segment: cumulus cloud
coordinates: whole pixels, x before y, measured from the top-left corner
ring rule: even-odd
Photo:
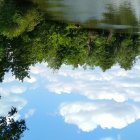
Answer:
[[[21,86],[13,85],[15,86],[11,86],[8,90],[10,91],[8,92],[19,94],[17,93],[22,93],[26,91],[26,88],[22,86]]]
[[[41,86],[45,86],[51,93],[60,94],[67,94],[71,95],[73,94],[77,94],[81,96],[84,96],[92,101],[93,100],[97,101],[102,101],[107,100],[103,103],[68,103],[61,105],[60,110],[60,114],[64,119],[66,123],[74,124],[78,126],[78,128],[84,131],[88,132],[93,130],[98,127],[110,129],[113,128],[120,129],[125,127],[139,119],[140,119],[140,107],[136,104],[134,102],[140,102],[140,85],[139,87],[140,80],[140,61],[139,60],[132,70],[126,71],[122,69],[117,65],[114,66],[109,70],[103,73],[100,68],[96,68],[93,70],[84,70],[80,67],[77,69],[73,70],[72,67],[64,65],[62,67],[59,71],[55,72],[48,68],[46,63],[39,64],[35,67],[31,67],[31,74],[38,77],[42,83],[41,82]],[[127,104],[127,100],[133,100],[133,104]],[[110,138],[104,138],[105,140],[112,139]],[[114,102],[109,100],[114,100]]]
[[[28,110],[28,111],[25,115],[25,119],[27,119],[34,115],[35,111],[35,109],[32,109]]]
[[[4,78],[3,83],[9,83],[15,81],[15,77],[13,76],[9,73],[10,74],[6,74]]]
[[[80,130],[87,132],[92,131],[98,127],[110,129],[112,128],[121,129],[125,127],[139,119],[140,119],[140,106],[136,105],[128,104],[124,103],[110,102],[98,102],[93,103],[89,102],[90,103],[82,102],[76,102],[74,103],[65,103],[60,106],[60,114],[64,119],[66,123],[77,125]]]
[[[6,85],[5,87],[5,83],[3,84],[1,84],[0,91],[0,97],[1,95],[0,104],[0,116],[7,115],[7,114],[11,109],[13,107],[17,108],[18,111],[22,109],[27,103],[27,101],[21,96],[19,96],[19,92],[20,94],[26,91],[26,88],[24,86],[16,85],[10,85],[6,83]],[[16,114],[15,118],[18,118],[20,115],[21,114]]]
[[[5,89],[2,87],[0,87],[0,96],[5,96],[9,95],[9,91]]]
[[[12,75],[12,72],[11,74],[10,72],[6,74],[4,78],[3,83],[7,83],[5,84],[11,83],[17,81],[15,82],[19,82],[19,80],[15,78],[16,77]],[[32,76],[29,77],[31,78],[26,78],[28,77],[24,78],[24,82],[31,83],[35,83],[37,81],[36,77]],[[34,69],[35,69],[35,68],[34,67]]]
[[[59,76],[57,72],[53,72],[53,70],[47,67],[47,63],[43,63],[39,64],[36,64],[36,66],[32,66],[30,67],[31,71],[31,75],[38,76],[42,76],[40,77],[44,79],[42,80],[46,80],[50,82],[56,82],[57,81]]]
[[[24,81],[26,84],[24,84],[16,79],[15,78],[10,72],[5,75],[3,83],[0,84],[0,97],[1,95],[0,104],[0,116],[7,115],[7,114],[11,109],[13,107],[17,108],[18,112],[14,117],[16,119],[18,119],[20,116],[19,110],[21,110],[27,103],[26,98],[25,100],[22,96],[22,93],[25,93],[27,89],[31,89],[30,84],[31,84],[35,83],[37,79],[35,78],[37,77],[31,76],[31,78],[25,78]],[[29,110],[25,116],[27,118],[31,116],[31,114],[32,116],[35,110],[31,109],[32,110]],[[32,87],[33,89],[33,86]]]
[[[2,96],[6,96],[11,94],[12,93],[16,94],[20,94],[26,91],[26,87],[17,85],[12,85],[14,86],[0,87],[0,95]]]
[[[31,79],[25,78],[25,82],[32,83],[32,88],[40,87],[43,88],[44,86],[51,92],[57,94],[68,94],[72,95],[74,93],[85,97],[91,100],[107,100],[103,103],[83,103],[79,102],[73,103],[66,103],[61,105],[60,110],[60,115],[64,117],[65,122],[76,125],[82,130],[88,132],[93,130],[98,127],[105,128],[116,128],[120,129],[123,128],[139,119],[140,119],[140,107],[137,105],[127,104],[126,101],[131,100],[139,102],[140,100],[140,85],[139,87],[140,79],[140,62],[138,62],[131,71],[127,71],[120,69],[118,65],[114,66],[109,70],[103,73],[100,68],[95,68],[95,70],[84,70],[80,67],[74,70],[69,66],[63,65],[61,69],[57,72],[53,72],[52,70],[48,68],[46,63],[38,64],[34,67],[31,67]],[[19,86],[15,85],[17,86],[0,87],[0,94],[6,98],[2,102],[0,101],[1,110],[0,114],[2,114],[10,109],[11,106],[19,107],[20,109],[26,104],[25,100],[17,96],[11,97],[11,93],[22,93],[26,91],[26,88],[23,86]],[[29,110],[25,116],[26,119],[34,114],[34,110]],[[7,83],[12,81],[12,78],[8,79],[7,77]],[[108,100],[113,100],[117,102],[111,101],[107,102]]]
[[[24,82],[33,83],[34,83],[38,80],[34,77],[32,75],[30,78],[26,78],[25,77]]]
[[[0,101],[0,116],[7,115],[7,114],[11,109],[11,107],[15,107],[18,109],[16,110],[21,110],[27,103],[28,102],[24,99],[20,97],[16,96],[5,96],[7,97],[2,97],[2,99]]]
[[[95,68],[95,70],[83,70],[80,66],[78,69],[74,70],[73,71],[71,67],[64,65],[58,72],[54,73],[48,68],[43,65],[39,65],[35,68],[31,68],[33,74],[34,73],[39,74],[43,79],[44,77],[43,82],[46,78],[46,82],[47,86],[46,87],[50,92],[58,94],[62,94],[66,93],[67,94],[76,93],[83,96],[87,97],[88,99],[95,100],[97,99],[102,100],[102,99],[109,100],[114,100],[118,102],[123,102],[129,100],[140,101],[140,93],[139,95],[140,87],[139,85],[140,81],[140,77],[139,73],[140,73],[139,63],[130,71],[126,71],[122,69],[117,65],[113,67],[109,70],[105,72],[102,72],[100,68]]]
[[[87,97],[88,99],[95,100],[113,100],[117,102],[124,102],[130,100],[136,101],[139,102],[140,100],[140,85],[139,87],[140,79],[140,62],[139,60],[135,66],[134,66],[132,70],[128,71],[126,71],[122,69],[117,65],[114,66],[109,70],[105,72],[102,72],[100,68],[96,68],[93,70],[84,70],[80,67],[77,69],[73,70],[71,66],[69,66],[63,65],[61,69],[57,72],[53,72],[52,70],[47,67],[47,63],[38,64],[30,67],[31,71],[31,79],[25,78],[25,82],[31,83],[32,84],[32,88],[31,89],[45,86],[50,92],[58,94],[78,94]],[[9,81],[13,79],[11,77]],[[34,84],[38,84],[38,86],[36,85]]]

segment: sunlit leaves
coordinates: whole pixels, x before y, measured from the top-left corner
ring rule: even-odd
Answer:
[[[131,69],[134,63],[136,58],[140,53],[139,44],[140,40],[138,35],[134,34],[124,33],[116,33],[113,29],[101,30],[96,29],[96,30],[85,29],[79,28],[76,24],[66,23],[62,21],[53,21],[48,18],[46,13],[41,11],[38,7],[39,1],[36,1],[35,4],[30,1],[26,1],[8,0],[4,0],[3,5],[1,2],[0,31],[0,81],[2,81],[6,72],[11,71],[14,76],[19,80],[23,81],[25,77],[29,77],[30,66],[37,64],[35,63],[47,62],[48,66],[54,70],[59,69],[64,64],[73,66],[73,68],[77,68],[79,65],[85,68],[87,67],[93,69],[98,66],[104,71],[110,68],[117,63],[124,69]],[[115,12],[113,8],[114,7],[110,7],[113,11],[104,15],[105,20],[109,20],[112,18],[120,18],[116,20],[118,20],[121,24],[126,22],[121,19],[119,12],[119,17],[111,17]],[[130,11],[127,12],[131,14],[131,21],[134,14]],[[112,19],[110,20],[114,20],[114,24],[116,19]],[[125,7],[119,7],[123,9]],[[126,13],[123,14],[126,16]]]
[[[0,34],[7,37],[8,38],[13,39],[11,38],[17,37],[24,33],[24,32],[28,32],[32,31],[41,20],[42,19],[42,15],[39,12],[39,11],[34,8],[29,9],[28,6],[26,11],[25,12],[22,8],[21,10],[19,5],[17,4],[19,3],[14,2],[14,0],[10,0],[9,2],[5,1],[5,2],[2,7],[0,11],[1,14],[0,19]]]

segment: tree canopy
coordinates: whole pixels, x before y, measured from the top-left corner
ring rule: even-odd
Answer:
[[[92,29],[82,28],[81,26],[74,23],[66,23],[68,22],[50,20],[49,16],[46,12],[42,11],[37,1],[25,0],[20,1],[16,0],[1,0],[0,3],[0,43],[0,81],[2,82],[6,72],[11,71],[16,78],[23,81],[25,77],[29,77],[30,66],[37,64],[35,63],[47,62],[49,67],[55,70],[60,68],[62,64],[71,65],[76,68],[80,65],[84,68],[88,67],[93,69],[98,66],[104,71],[111,68],[114,65],[118,63],[120,67],[127,70],[132,68],[132,67],[135,62],[136,58],[140,53],[140,38],[138,34],[126,33],[121,31],[117,32],[112,29]],[[108,20],[109,14],[105,13],[104,20]],[[132,13],[130,17],[134,16]],[[120,18],[120,16],[117,17]]]
[[[16,120],[15,121],[14,116],[17,112],[16,108],[12,107],[7,116],[0,116],[0,139],[3,140],[18,140],[23,136],[23,132],[27,129],[25,122],[26,121],[22,119],[20,120]]]

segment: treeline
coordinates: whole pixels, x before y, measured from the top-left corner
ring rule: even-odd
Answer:
[[[23,0],[19,2],[18,0],[1,0],[0,3],[0,67],[0,81],[2,82],[6,72],[11,71],[12,73],[17,79],[22,80],[26,77],[29,77],[30,66],[43,61],[47,62],[49,67],[53,69],[59,69],[62,64],[71,65],[76,69],[79,65],[85,67],[83,68],[89,67],[93,69],[94,67],[99,66],[104,71],[111,68],[114,64],[118,63],[121,68],[127,69],[131,69],[136,60],[136,58],[140,53],[140,39],[139,35],[135,34],[131,34],[120,32],[118,33],[111,29],[109,30],[98,30],[84,29],[80,26],[82,25],[66,23],[62,21],[55,21],[49,20],[49,15],[40,9],[38,3],[33,3],[29,0]]]

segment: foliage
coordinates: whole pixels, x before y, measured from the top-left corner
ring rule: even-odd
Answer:
[[[0,10],[0,15],[1,13],[0,20],[0,34],[7,37],[8,38],[13,39],[11,38],[17,37],[24,33],[25,32],[29,32],[33,30],[37,24],[39,24],[40,21],[42,16],[39,13],[36,9],[32,7],[30,10],[30,7],[31,6],[25,7],[14,0],[5,0],[3,3],[3,5]],[[26,11],[25,10],[26,7]]]
[[[31,0],[25,0],[21,1],[13,0],[3,0],[0,5],[1,6],[0,13],[1,13],[0,20],[0,81],[2,82],[6,72],[11,71],[14,76],[18,79],[23,81],[25,77],[29,77],[30,66],[43,61],[47,62],[49,67],[55,70],[60,68],[62,64],[71,65],[75,68],[79,67],[77,66],[89,67],[92,69],[97,66],[98,66],[104,71],[110,68],[117,63],[124,69],[131,69],[135,61],[137,56],[140,55],[140,41],[139,35],[119,32],[116,32],[112,30],[97,30],[84,29],[80,28],[73,24],[56,21],[49,20],[47,15],[44,11],[42,12],[38,5],[38,1],[31,2]],[[125,24],[125,21],[122,21],[120,12],[115,17],[109,14],[113,14],[110,12],[104,14],[105,20],[109,20],[111,18],[117,18],[117,21],[120,21],[120,24]],[[131,10],[129,13],[131,13],[131,19],[135,18]],[[113,7],[109,8],[114,11]],[[120,11],[125,7],[121,7]],[[125,12],[123,16],[126,16]]]
[[[23,132],[27,129],[25,122],[25,120],[16,120],[15,121],[14,116],[17,112],[16,108],[12,107],[14,108],[11,108],[11,110],[8,114],[7,116],[0,116],[0,139],[5,140],[18,140],[23,136]]]
[[[133,11],[131,7],[131,5],[126,2],[124,4],[119,6],[119,8],[117,8],[112,5],[108,5],[108,9],[106,13],[104,13],[104,18],[102,22],[115,24],[116,25],[129,25],[134,26],[138,25],[138,21],[136,17],[135,18],[135,13]]]

